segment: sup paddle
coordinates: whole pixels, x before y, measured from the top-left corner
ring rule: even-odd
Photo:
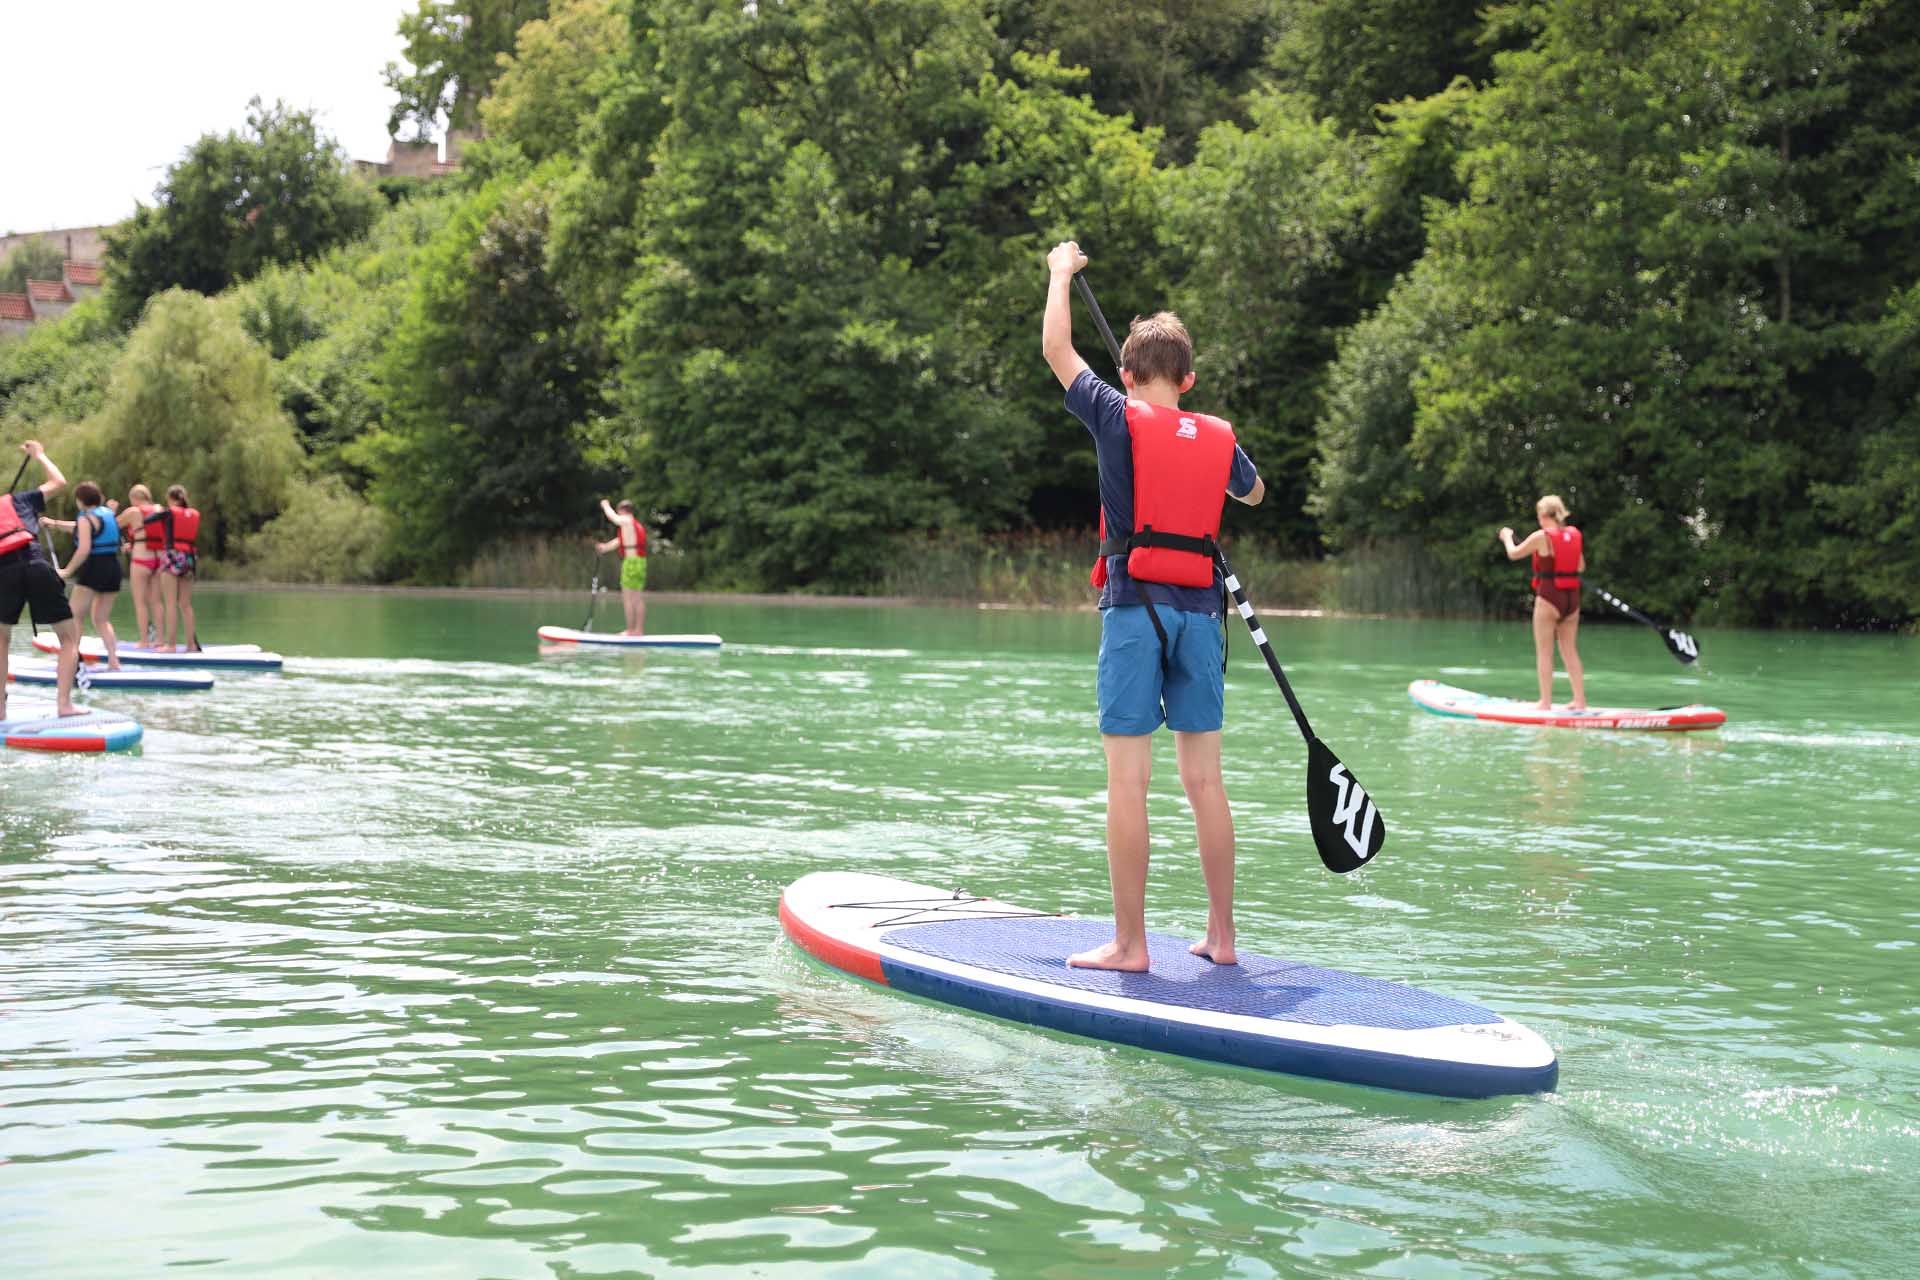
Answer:
[[[1697,642],[1691,634],[1678,629],[1665,626],[1636,609],[1605,589],[1595,586],[1595,591],[1609,605],[1632,619],[1653,629],[1660,635],[1670,653],[1682,664],[1692,664],[1699,659],[1699,650]]]
[[[1213,552],[1226,586],[1287,703],[1308,750],[1307,798],[1310,826],[1317,852],[1325,866],[1336,874],[1350,872],[1370,862],[1385,842],[1384,821],[1369,794],[1313,731],[1236,574],[1216,544]],[[1117,369],[1121,362],[1120,348],[1083,274],[1077,273],[1072,278],[1108,348]]]
[[[591,580],[589,598],[589,612],[581,628],[582,631],[591,632],[597,607],[597,597],[600,592],[599,569],[604,560],[604,554],[596,554],[593,573]]]

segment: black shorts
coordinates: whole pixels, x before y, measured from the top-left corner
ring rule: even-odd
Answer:
[[[87,558],[74,580],[80,585],[88,587],[98,594],[116,593],[121,589],[123,578],[122,571],[117,555],[94,555]]]
[[[34,623],[42,625],[50,625],[71,619],[73,615],[65,594],[64,583],[57,572],[43,561],[25,552],[16,552],[0,559],[0,626],[17,626],[24,607],[30,607]]]

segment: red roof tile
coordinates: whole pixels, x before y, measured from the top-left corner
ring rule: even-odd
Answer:
[[[26,282],[28,295],[34,302],[62,303],[75,301],[62,281],[34,280],[30,279]]]
[[[101,267],[98,262],[69,259],[64,264],[64,276],[71,284],[83,286],[98,286],[101,282]]]
[[[28,295],[17,293],[0,293],[0,319],[9,320],[25,320],[30,321],[35,318]]]

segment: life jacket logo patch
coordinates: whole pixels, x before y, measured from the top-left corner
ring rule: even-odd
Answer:
[[[1196,439],[1198,435],[1196,419],[1182,416],[1179,420],[1179,426],[1176,434],[1177,438]]]

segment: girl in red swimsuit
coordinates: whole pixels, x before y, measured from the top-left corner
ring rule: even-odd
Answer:
[[[1567,523],[1570,514],[1559,495],[1546,495],[1535,504],[1539,528],[1516,544],[1512,527],[1504,527],[1498,532],[1510,561],[1532,556],[1534,602],[1532,622],[1540,696],[1536,707],[1551,710],[1554,647],[1557,642],[1573,691],[1572,710],[1583,710],[1586,706],[1583,669],[1576,647],[1580,605],[1580,573],[1585,568],[1582,533]]]

